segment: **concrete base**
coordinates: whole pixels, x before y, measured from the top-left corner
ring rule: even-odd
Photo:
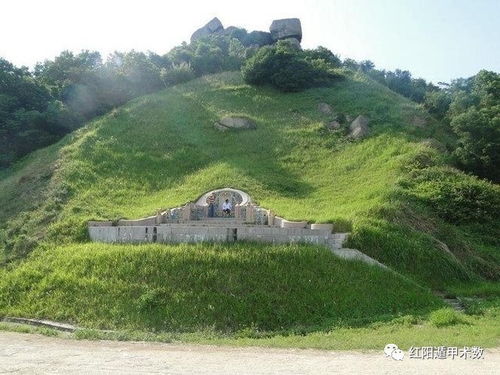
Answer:
[[[246,225],[240,221],[232,220],[227,221],[221,220],[213,221],[184,223],[180,224],[163,224],[147,226],[89,226],[88,231],[92,241],[111,243],[146,243],[150,242],[167,243],[225,242],[246,241],[252,241],[274,243],[307,243],[328,246],[332,248],[340,249],[347,234],[332,234],[327,231],[317,230],[306,228],[284,228],[255,225]]]

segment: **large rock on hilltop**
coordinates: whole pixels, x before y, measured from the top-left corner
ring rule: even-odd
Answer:
[[[208,36],[215,33],[220,32],[224,30],[224,28],[220,20],[216,17],[215,17],[205,25],[194,32],[191,37],[191,42]]]
[[[355,139],[358,139],[366,137],[369,133],[369,131],[370,131],[368,126],[369,120],[368,118],[362,115],[360,115],[350,124],[349,129],[349,136]]]
[[[273,39],[275,41],[283,39],[293,38],[301,42],[302,36],[301,21],[297,18],[290,18],[288,19],[281,19],[273,21],[270,27],[270,32]]]
[[[216,128],[223,131],[231,129],[255,129],[256,125],[254,121],[246,117],[240,116],[225,116],[215,123]]]

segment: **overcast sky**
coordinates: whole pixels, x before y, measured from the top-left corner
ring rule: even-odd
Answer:
[[[32,66],[38,61],[52,58],[65,49],[76,51],[83,49],[99,50],[104,56],[115,50],[149,50],[162,54],[183,41],[188,41],[192,32],[216,15],[226,27],[232,25],[243,27],[249,30],[267,30],[273,19],[296,17],[302,19],[303,47],[311,49],[321,44],[342,57],[372,60],[378,68],[393,69],[400,68],[410,70],[415,77],[421,77],[436,82],[471,76],[481,69],[500,71],[500,0],[342,0],[276,1],[268,0],[224,1],[111,0],[3,0],[0,9],[0,56],[18,65]]]

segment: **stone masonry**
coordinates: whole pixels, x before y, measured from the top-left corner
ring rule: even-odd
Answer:
[[[325,246],[337,255],[343,258],[360,260],[372,264],[383,266],[375,260],[356,250],[348,249],[343,249],[343,244],[349,233],[333,233],[333,224],[309,224],[304,221],[289,221],[275,215],[271,210],[265,209],[253,203],[249,195],[241,190],[229,188],[224,188],[205,193],[194,202],[190,202],[182,206],[158,212],[157,215],[135,220],[101,221],[90,221],[87,226],[91,241],[110,243],[182,243],[250,241],[263,242],[275,244],[294,243],[305,243]],[[229,215],[222,213],[222,204],[226,199],[231,202],[233,209]]]

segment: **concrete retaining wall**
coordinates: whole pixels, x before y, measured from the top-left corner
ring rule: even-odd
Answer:
[[[197,242],[231,242],[240,240],[276,243],[296,243],[301,242],[322,245],[327,245],[337,241],[339,248],[344,238],[337,238],[327,230],[313,230],[306,228],[283,228],[260,226],[238,226],[232,227],[200,226],[184,224],[161,224],[159,225],[135,226],[128,225],[110,226],[88,226],[89,234],[92,241],[110,243],[118,242],[125,243],[162,242],[166,243]]]

